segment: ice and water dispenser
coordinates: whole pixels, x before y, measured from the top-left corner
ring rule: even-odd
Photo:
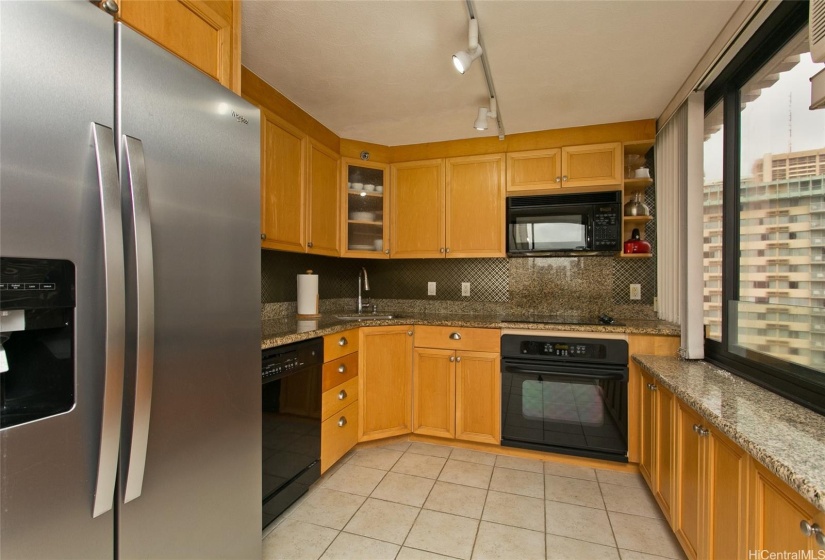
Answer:
[[[73,407],[75,400],[74,344],[75,268],[71,261],[61,260],[0,257],[0,428],[6,428],[68,411]]]

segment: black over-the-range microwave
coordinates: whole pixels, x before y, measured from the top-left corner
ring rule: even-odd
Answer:
[[[524,256],[595,255],[615,254],[621,250],[622,196],[621,191],[538,196],[512,196],[507,198],[507,255],[515,257]]]

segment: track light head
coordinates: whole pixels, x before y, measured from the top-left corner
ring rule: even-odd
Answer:
[[[490,97],[490,107],[483,107],[479,108],[477,118],[474,124],[474,129],[481,131],[488,129],[487,119],[490,118],[497,119],[497,106],[495,98]]]
[[[471,51],[458,51],[453,55],[452,59],[454,66],[459,73],[464,74],[469,68],[474,60],[481,56],[482,50],[480,46],[477,46],[475,50]]]

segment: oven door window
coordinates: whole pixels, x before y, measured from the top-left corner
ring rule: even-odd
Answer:
[[[583,214],[570,213],[536,216],[511,216],[509,246],[509,251],[549,251],[572,250],[586,250],[588,246],[588,229],[587,216]]]
[[[627,419],[626,414],[626,385],[624,381],[563,375],[555,378],[551,375],[505,373],[503,374],[505,399],[503,405],[502,436],[508,439],[560,447],[622,453],[626,450]]]

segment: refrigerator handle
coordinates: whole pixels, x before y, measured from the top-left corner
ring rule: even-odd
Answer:
[[[98,177],[102,222],[104,267],[105,275],[105,367],[97,477],[92,516],[97,517],[112,509],[118,464],[122,410],[125,342],[125,293],[123,239],[121,209],[121,199],[113,130],[93,122],[92,129]]]
[[[123,135],[123,153],[131,194],[134,231],[137,304],[137,335],[135,400],[131,442],[124,496],[124,504],[141,496],[146,461],[152,396],[154,349],[154,272],[151,223],[144,153],[141,140]]]

